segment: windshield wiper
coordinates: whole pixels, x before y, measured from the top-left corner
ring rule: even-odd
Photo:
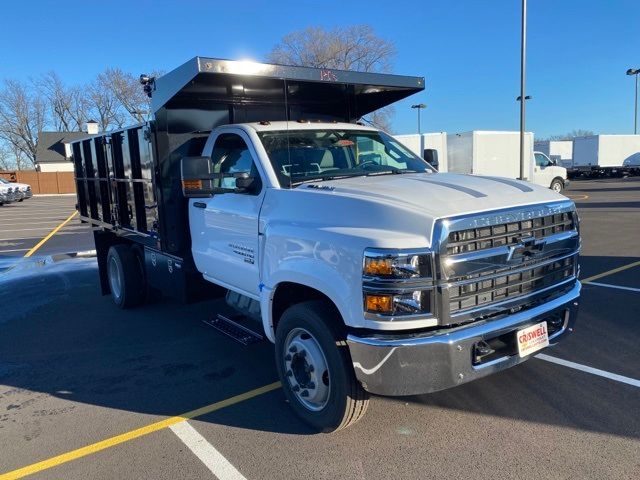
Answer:
[[[295,181],[290,183],[291,186],[297,186],[301,184],[308,183],[320,182],[333,180],[340,179],[350,178],[362,176],[367,176],[366,172],[361,174],[347,174],[331,176],[325,176],[321,177]]]

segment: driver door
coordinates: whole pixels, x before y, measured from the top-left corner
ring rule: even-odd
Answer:
[[[220,133],[215,140],[211,156],[213,173],[223,174],[221,178],[213,180],[215,186],[229,191],[222,193],[216,193],[212,197],[203,199],[190,199],[189,212],[194,260],[199,271],[207,278],[232,290],[240,292],[254,298],[258,298],[260,278],[258,257],[259,251],[259,214],[264,196],[261,177],[256,161],[256,156],[249,139],[242,131]],[[236,182],[233,174],[246,173],[254,179],[252,186],[246,191],[239,192],[234,190]]]
[[[535,153],[534,177],[533,179],[535,184],[541,185],[549,188],[554,177],[554,173],[552,168],[552,164],[548,157],[541,153]]]

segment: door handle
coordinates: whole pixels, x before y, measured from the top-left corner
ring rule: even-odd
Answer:
[[[193,206],[197,208],[206,208],[206,203],[202,202],[194,202]]]

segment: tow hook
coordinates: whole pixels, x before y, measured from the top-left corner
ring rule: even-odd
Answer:
[[[484,341],[480,341],[475,344],[473,352],[474,358],[474,364],[481,363],[483,358],[492,354],[496,351],[490,347],[489,344]]]

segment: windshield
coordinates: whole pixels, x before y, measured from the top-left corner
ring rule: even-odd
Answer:
[[[341,130],[323,129],[321,130],[293,130],[260,132],[259,136],[269,157],[274,170],[282,187],[290,187],[309,181],[318,181],[357,176],[425,172],[434,172],[428,163],[417,156],[392,137],[382,132],[376,131]]]

